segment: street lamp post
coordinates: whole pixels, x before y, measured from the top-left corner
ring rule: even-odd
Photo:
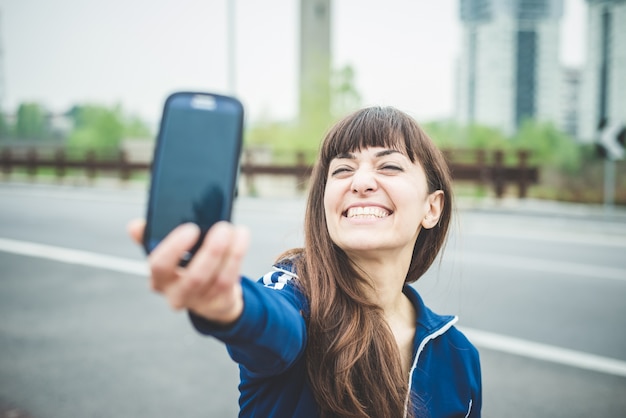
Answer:
[[[236,31],[235,12],[235,0],[227,0],[227,66],[228,64],[227,73],[227,87],[230,94],[234,96],[236,89],[236,43],[235,36]]]

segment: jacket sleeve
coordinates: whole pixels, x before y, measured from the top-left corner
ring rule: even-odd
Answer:
[[[306,325],[302,313],[302,297],[293,284],[278,288],[270,287],[243,277],[242,282],[244,307],[241,317],[233,324],[227,327],[219,326],[189,311],[189,315],[194,328],[202,334],[212,336],[224,342],[232,359],[246,369],[252,377],[264,377],[278,374],[289,368],[302,354],[306,345]]]

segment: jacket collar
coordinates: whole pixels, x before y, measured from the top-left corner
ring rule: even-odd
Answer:
[[[417,316],[416,333],[415,341],[419,344],[423,340],[433,334],[437,334],[444,331],[458,320],[457,316],[447,315],[440,315],[435,313],[425,305],[421,297],[415,288],[409,285],[405,285],[402,292],[408,297],[415,307]]]

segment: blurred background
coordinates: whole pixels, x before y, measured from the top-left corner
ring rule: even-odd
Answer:
[[[168,94],[180,89],[235,94],[246,105],[246,150],[251,162],[271,164],[295,164],[297,152],[310,164],[323,134],[334,120],[352,110],[366,105],[393,105],[413,115],[442,148],[465,152],[459,159],[476,164],[477,157],[467,149],[484,149],[487,165],[493,150],[506,152],[505,161],[515,161],[514,153],[521,149],[530,151],[528,164],[540,168],[529,192],[530,197],[590,203],[626,203],[626,176],[623,162],[624,125],[626,121],[626,35],[624,31],[624,2],[572,0],[532,1],[446,0],[427,4],[405,0],[376,1],[211,1],[153,2],[112,0],[108,2],[3,0],[0,5],[0,148],[15,155],[35,147],[40,153],[63,149],[75,159],[83,158],[88,148],[103,156],[124,150],[133,161],[149,161],[163,103]],[[469,189],[460,187],[461,192],[480,197],[494,192],[475,182]],[[264,190],[257,186],[251,192],[260,193]]]
[[[626,161],[626,0],[203,0],[55,0],[0,0],[0,417],[225,417],[237,415],[237,370],[220,344],[194,335],[183,312],[173,314],[147,289],[144,254],[125,236],[124,223],[143,214],[153,148],[163,104],[169,93],[186,90],[233,94],[243,102],[246,112],[242,169],[234,218],[252,229],[253,243],[243,271],[253,278],[263,274],[280,251],[300,245],[307,177],[324,132],[340,117],[362,106],[391,105],[412,114],[441,148],[450,162],[458,201],[458,219],[445,253],[416,287],[437,312],[460,314],[460,325],[481,351],[486,417],[626,417]]]

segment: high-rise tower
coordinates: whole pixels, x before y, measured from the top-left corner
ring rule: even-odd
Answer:
[[[6,95],[6,90],[4,69],[4,53],[2,33],[2,15],[0,11],[0,112],[3,112],[5,103]]]
[[[457,117],[461,123],[478,123],[499,128],[506,134],[513,134],[525,118],[558,121],[560,112],[559,106],[560,98],[559,91],[561,72],[559,61],[559,22],[562,15],[562,0],[460,0],[460,14],[463,25],[461,55],[459,62],[457,85]]]
[[[299,113],[301,123],[306,124],[314,123],[318,120],[326,122],[330,114],[330,85],[331,63],[331,0],[300,0],[300,106]]]
[[[585,141],[592,141],[596,139],[599,126],[602,121],[609,124],[626,124],[626,0],[587,0],[588,8],[586,58],[582,76],[582,86],[580,106],[579,137]]]

